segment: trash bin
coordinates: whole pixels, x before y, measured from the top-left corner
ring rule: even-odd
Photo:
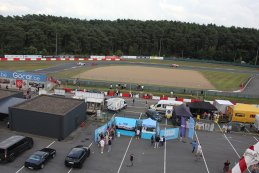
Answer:
[[[117,132],[117,137],[120,137],[120,132]]]

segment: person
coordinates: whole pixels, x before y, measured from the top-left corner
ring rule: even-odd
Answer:
[[[164,135],[163,137],[163,145],[164,145],[166,140]]]
[[[151,139],[151,144],[153,147],[154,141],[154,136],[152,134]]]
[[[155,144],[154,148],[158,148],[160,139],[161,138],[157,135],[155,138]]]
[[[229,123],[227,127],[227,133],[231,133],[230,132],[232,128],[231,123]]]
[[[129,167],[133,166],[134,155],[132,153],[130,156],[130,165],[126,165]]]
[[[136,139],[139,139],[140,134],[140,130],[138,128],[136,131]]]
[[[198,144],[196,154],[195,153],[196,159],[200,159],[202,155],[202,149],[200,144]]]
[[[193,154],[196,148],[197,143],[195,139],[191,144],[192,144],[192,152]]]
[[[104,150],[105,143],[104,139],[102,139],[100,140],[101,154],[103,154],[103,150]]]
[[[257,169],[258,169],[256,164],[255,163],[252,167],[251,173],[257,173]]]
[[[110,88],[111,90],[113,87],[111,83]]]
[[[161,135],[160,138],[159,144],[162,148],[163,146],[163,137]]]
[[[133,103],[134,106],[135,101],[134,97],[132,101]]]
[[[224,164],[223,170],[224,172],[228,172],[229,170],[230,161],[229,163],[228,159]]]
[[[112,140],[111,142],[112,138],[110,137],[108,141],[108,152],[112,151],[111,150]]]

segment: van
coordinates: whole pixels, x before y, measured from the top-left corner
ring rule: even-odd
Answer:
[[[20,154],[26,150],[31,149],[33,145],[33,140],[32,138],[23,136],[15,135],[1,142],[0,143],[0,162],[11,162]]]
[[[169,105],[174,106],[178,106],[184,103],[180,101],[168,100],[159,100],[157,104],[153,105],[150,106],[150,109],[152,109],[162,113],[165,113],[166,109],[166,106],[171,106]]]
[[[127,104],[125,100],[121,98],[111,98],[105,101],[107,101],[107,109],[113,111],[119,111],[126,108],[127,106]]]

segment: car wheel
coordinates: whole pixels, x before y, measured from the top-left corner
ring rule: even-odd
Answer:
[[[41,164],[40,168],[43,169],[44,168],[44,164]]]
[[[56,154],[54,153],[52,156],[52,158],[54,158]]]

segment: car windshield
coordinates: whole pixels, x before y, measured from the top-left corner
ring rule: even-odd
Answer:
[[[69,158],[79,158],[81,155],[83,151],[83,149],[79,148],[73,148],[68,155]]]
[[[31,160],[37,161],[41,160],[41,156],[33,154],[34,155],[32,155],[28,158]]]

